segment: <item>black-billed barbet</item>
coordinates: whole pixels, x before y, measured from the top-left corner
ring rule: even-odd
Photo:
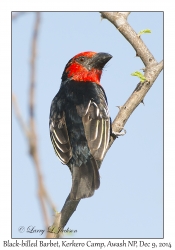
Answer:
[[[57,93],[52,102],[50,112],[50,119],[49,123],[50,129],[50,137],[55,151],[62,163],[68,165],[72,174],[72,186],[69,198],[77,200],[83,198],[92,196],[95,190],[99,188],[100,183],[100,179],[97,161],[101,161],[103,158],[109,142],[111,127],[111,120],[109,114],[107,100],[105,93],[100,83],[102,71],[105,65],[112,57],[109,53],[82,52],[71,59],[67,64],[62,75],[62,80],[59,92]]]

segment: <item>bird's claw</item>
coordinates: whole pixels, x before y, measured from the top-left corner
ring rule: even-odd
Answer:
[[[126,134],[126,130],[122,127],[122,128],[121,132],[116,132],[112,131],[113,134],[118,137],[118,136],[122,136]]]

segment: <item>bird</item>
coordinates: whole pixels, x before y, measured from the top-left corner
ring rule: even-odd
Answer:
[[[109,53],[86,51],[78,54],[71,58],[66,65],[61,78],[62,79],[59,91],[53,99],[51,103],[49,122],[50,138],[54,149],[61,162],[69,167],[72,175],[72,185],[69,197],[72,200],[79,200],[83,198],[91,197],[100,185],[100,179],[98,163],[103,159],[109,143],[111,131],[111,120],[109,112],[107,98],[104,90],[100,83],[101,76],[105,65],[112,57]]]

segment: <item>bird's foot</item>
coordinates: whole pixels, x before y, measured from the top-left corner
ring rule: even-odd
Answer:
[[[116,136],[116,137],[125,135],[126,134],[126,130],[122,127],[122,128],[121,132],[116,132],[112,131],[112,134]]]

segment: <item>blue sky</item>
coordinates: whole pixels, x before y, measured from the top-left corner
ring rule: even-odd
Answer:
[[[145,105],[140,104],[131,116],[125,127],[127,134],[117,139],[107,154],[100,170],[101,185],[92,198],[82,200],[65,228],[69,228],[78,231],[71,237],[80,238],[158,238],[163,236],[163,73],[161,73],[144,99]],[[36,113],[37,129],[39,140],[39,151],[45,185],[59,212],[62,207],[71,187],[71,177],[68,167],[61,164],[55,154],[50,140],[48,123],[51,101],[58,91],[60,86],[62,73],[68,60],[79,52],[86,51],[109,52],[113,57],[105,68],[101,79],[101,83],[105,90],[108,99],[110,114],[113,120],[117,114],[118,110],[117,106],[124,104],[138,83],[138,78],[130,76],[132,72],[139,70],[144,66],[140,58],[135,56],[135,51],[132,47],[120,33],[108,20],[101,20],[99,12],[42,12],[41,17],[41,22],[38,41],[36,76],[37,83],[36,96]],[[28,146],[13,112],[12,114],[12,237],[36,238],[45,237],[38,234],[19,233],[18,229],[21,225],[26,228],[32,224],[36,229],[45,229],[37,194],[37,181],[33,164],[28,152]],[[31,12],[19,16],[12,24],[12,89],[17,97],[24,119],[28,121],[28,92],[29,88],[31,43],[35,14]],[[143,35],[142,38],[158,62],[163,59],[163,12],[133,12],[128,16],[128,21],[136,32],[145,29],[151,29],[152,33]],[[53,218],[53,212],[50,210],[50,218]]]

